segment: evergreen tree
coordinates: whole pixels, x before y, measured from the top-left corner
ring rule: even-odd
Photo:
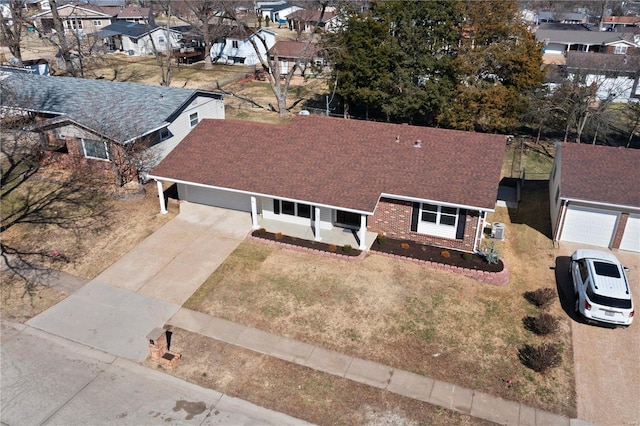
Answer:
[[[517,2],[513,0],[489,0],[478,2],[466,0],[463,6],[465,21],[461,27],[462,37],[456,62],[456,67],[458,84],[456,97],[442,117],[443,124],[449,127],[470,130],[478,130],[487,132],[508,131],[517,127],[526,111],[529,95],[542,85],[544,74],[542,67],[542,53],[540,47],[519,17]]]

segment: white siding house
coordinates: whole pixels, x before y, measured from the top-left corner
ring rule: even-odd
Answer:
[[[272,31],[261,28],[254,34],[244,34],[236,28],[231,28],[226,35],[221,37],[212,45],[210,53],[212,61],[248,65],[255,65],[261,63],[253,45],[250,40],[260,37],[265,43],[259,40],[255,40],[260,55],[266,59],[266,52],[276,43],[276,33]],[[266,43],[266,50],[264,45]]]

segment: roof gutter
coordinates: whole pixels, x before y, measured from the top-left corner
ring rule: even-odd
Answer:
[[[578,202],[579,203],[591,204],[611,208],[613,207],[618,208],[622,208],[632,210],[640,210],[640,206],[633,206],[616,204],[606,203],[588,200],[574,198],[564,197],[560,197],[560,200],[566,201],[568,203],[570,202],[574,203]]]
[[[449,203],[443,202],[439,200],[423,199],[387,193],[381,193],[381,197],[385,197],[407,201],[425,203],[431,203],[443,206],[459,208],[464,208],[472,210],[484,211],[489,212],[494,212],[496,208],[485,208],[474,206],[461,204]]]
[[[307,200],[302,200],[274,195],[240,190],[210,185],[203,184],[176,179],[163,177],[150,174],[146,174],[145,179],[152,179],[158,181],[164,181],[210,189],[220,190],[253,196],[272,198],[299,203],[308,204],[318,207],[322,207],[330,209],[334,209],[367,215],[373,215],[374,212],[353,209],[314,202]]]

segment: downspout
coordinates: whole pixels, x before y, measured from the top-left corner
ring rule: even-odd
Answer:
[[[485,227],[485,220],[486,212],[482,211],[478,219],[478,226],[474,240],[473,249],[474,253],[479,251],[478,243],[483,231]]]

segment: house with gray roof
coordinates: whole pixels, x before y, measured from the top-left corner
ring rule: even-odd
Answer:
[[[170,152],[203,118],[224,119],[224,106],[222,94],[208,91],[131,83],[63,77],[38,76],[21,73],[8,73],[0,76],[0,106],[4,114],[15,113],[28,114],[35,119],[32,130],[41,133],[44,151],[57,162],[70,167],[79,160],[82,164],[111,173],[118,185],[134,179],[136,174],[147,170]],[[145,163],[136,163],[135,172],[131,172],[128,156],[133,151],[145,154]],[[123,175],[123,169],[127,169],[127,175]]]
[[[156,51],[166,51],[169,43],[171,51],[180,47],[180,41],[183,36],[182,32],[172,28],[167,31],[166,27],[152,26],[147,24],[123,21],[117,21],[92,34],[97,37],[104,40],[104,43],[110,51],[123,51],[132,56],[154,55]]]
[[[635,183],[640,182],[640,150],[625,148],[572,143],[562,143],[557,146],[549,187],[550,210],[554,242],[570,242],[599,247],[640,252],[640,194]]]
[[[385,234],[391,237],[471,252],[479,249],[487,214],[495,209],[507,136],[387,123],[298,115],[288,124],[276,124],[228,120],[205,120],[178,145],[147,177],[159,181],[158,189],[162,191],[162,182],[176,182],[180,200],[250,212],[254,229],[265,227],[277,232],[290,224],[304,228],[308,239],[319,241],[325,236],[336,233],[352,236],[350,244],[366,250],[372,241],[368,233]],[[166,212],[163,195],[160,195],[161,212]]]
[[[596,87],[596,98],[601,101],[618,102],[627,102],[631,100],[640,98],[640,55],[620,55],[604,53],[595,53],[571,51],[566,54],[565,70],[568,78],[572,81],[578,81],[586,87]]]
[[[598,31],[596,26],[594,31],[585,31],[584,28],[577,30],[564,30],[539,28],[535,34],[536,40],[544,44],[543,50],[545,54],[560,55],[564,55],[569,51],[577,51],[601,53],[624,54],[630,54],[637,51],[638,47],[632,34],[624,33]]]

